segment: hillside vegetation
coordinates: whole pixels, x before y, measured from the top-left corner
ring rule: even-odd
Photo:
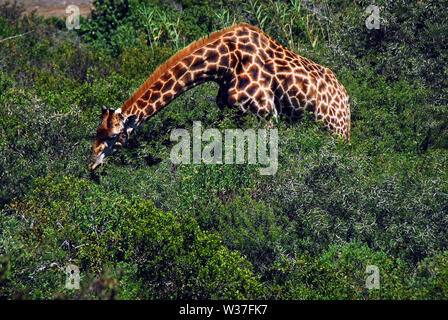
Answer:
[[[95,9],[87,19],[81,18],[80,29],[68,30],[64,20],[21,15],[23,9],[11,2],[0,6],[0,299],[326,299],[448,299],[448,1],[375,1],[380,11],[380,29],[367,29],[369,1],[329,0],[308,1],[234,0],[210,1],[94,0]],[[352,134],[350,145],[322,130],[307,114],[297,126],[279,122],[279,168],[275,176],[260,176],[258,165],[172,164],[170,133],[175,128],[191,129],[194,121],[201,121],[203,128],[262,128],[255,116],[230,109],[220,110],[215,103],[218,85],[210,83],[191,89],[138,129],[127,145],[93,175],[86,169],[102,105],[118,109],[158,66],[183,47],[213,31],[244,21],[260,28],[283,45],[332,70],[351,96]],[[80,268],[81,290],[67,290],[65,267],[72,263]],[[366,266],[375,264],[380,270],[380,289],[366,289]]]

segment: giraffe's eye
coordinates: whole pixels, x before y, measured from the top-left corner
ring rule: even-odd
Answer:
[[[118,134],[114,134],[110,136],[109,137],[110,140],[116,140],[114,139],[118,138]]]

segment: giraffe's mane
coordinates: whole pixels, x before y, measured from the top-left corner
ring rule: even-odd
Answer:
[[[245,23],[241,23],[215,32],[196,41],[184,48],[179,51],[163,64],[158,67],[153,73],[134,93],[129,99],[124,102],[124,107],[126,108],[132,105],[138,98],[144,94],[155,81],[167,71],[176,65],[178,61],[190,54],[196,50],[214,41],[219,38],[224,34],[237,28],[244,26],[258,32],[262,32],[262,31],[252,26]]]

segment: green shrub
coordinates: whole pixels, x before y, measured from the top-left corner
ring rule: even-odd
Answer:
[[[71,172],[84,170],[90,145],[90,134],[85,128],[79,127],[79,122],[83,123],[88,118],[88,114],[84,114],[65,101],[60,105],[43,103],[38,97],[29,92],[25,93],[21,89],[13,88],[6,91],[0,96],[0,100],[3,107],[0,112],[0,121],[1,133],[0,144],[2,151],[2,156],[0,160],[2,183],[0,189],[0,199],[2,206],[16,196],[22,194],[30,189],[31,182],[37,177],[46,174],[51,171],[65,170]],[[55,96],[47,96],[45,100],[60,97],[60,95]],[[94,129],[94,124],[86,128]],[[66,159],[73,159],[69,164]]]
[[[321,7],[330,6],[334,10],[328,11],[332,13],[331,38],[331,45],[337,49],[338,61],[343,65],[352,65],[354,70],[360,70],[369,65],[376,73],[384,76],[390,81],[405,79],[422,87],[435,89],[430,97],[437,104],[446,104],[447,68],[440,67],[447,65],[448,53],[442,48],[446,42],[447,25],[445,20],[447,4],[447,0],[428,3],[417,1],[377,1],[373,4],[379,7],[380,29],[369,29],[364,25],[368,15],[366,11],[367,7],[373,3],[369,1],[345,1],[331,2],[327,0],[317,2],[316,6]]]
[[[1,213],[0,256],[8,257],[7,268],[2,261],[2,281],[6,281],[2,296],[11,298],[18,293],[27,298],[52,298],[62,296],[67,297],[102,298],[89,291],[90,284],[85,281],[100,276],[100,281],[112,283],[115,297],[120,298],[178,299],[185,298],[218,298],[237,299],[255,297],[261,293],[261,285],[253,274],[251,264],[237,252],[228,250],[217,235],[201,231],[193,218],[170,212],[164,212],[155,208],[152,202],[138,197],[127,198],[113,194],[105,195],[102,188],[86,180],[52,175],[37,181],[35,189],[24,199],[15,201]],[[72,292],[64,288],[64,266],[70,263],[79,266],[82,276],[83,290]]]
[[[405,299],[447,299],[447,293],[445,284],[447,266],[446,253],[426,260],[418,269],[411,268],[399,259],[394,259],[381,252],[375,252],[366,246],[359,243],[351,243],[343,246],[334,245],[317,257],[313,257],[306,253],[293,257],[284,257],[277,262],[278,280],[285,276],[277,294],[277,298],[296,299]],[[368,273],[367,266],[374,266],[378,268],[378,288],[368,288],[367,283],[372,273]]]
[[[419,266],[416,273],[418,278],[414,282],[414,286],[419,286],[423,289],[417,297],[421,299],[442,299],[446,300],[448,295],[448,251],[443,253],[440,253],[430,258],[425,259]]]
[[[90,41],[104,42],[108,46],[110,46],[117,51],[117,48],[111,40],[111,36],[126,20],[130,16],[129,0],[95,0],[93,3],[94,8],[88,20],[81,22],[79,32],[85,40]]]

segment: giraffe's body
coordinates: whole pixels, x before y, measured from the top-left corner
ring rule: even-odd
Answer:
[[[215,33],[196,42],[179,52],[155,71],[141,87],[116,111],[103,109],[103,122],[98,129],[93,149],[94,164],[90,166],[92,170],[107,156],[106,151],[113,152],[113,146],[120,147],[127,141],[128,135],[135,127],[159,111],[181,94],[195,86],[208,81],[216,81],[219,85],[217,101],[219,106],[236,106],[245,111],[249,110],[264,119],[272,115],[285,115],[291,122],[299,119],[305,110],[313,112],[317,121],[322,121],[328,130],[350,141],[350,108],[348,94],[343,86],[329,69],[321,66],[285,48],[257,28],[244,24],[240,24]],[[111,136],[115,136],[115,141],[111,143]]]

